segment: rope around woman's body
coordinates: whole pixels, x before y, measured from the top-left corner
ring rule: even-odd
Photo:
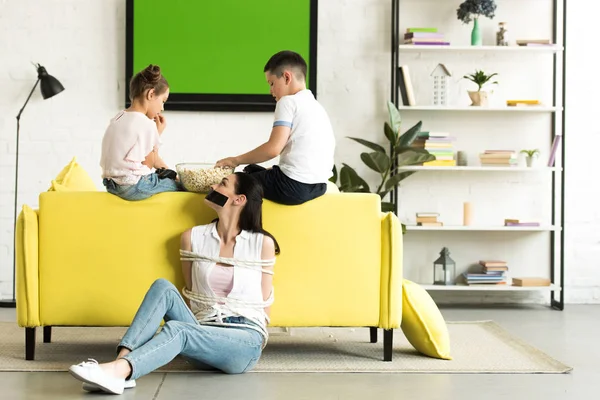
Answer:
[[[263,328],[263,322],[248,318],[259,325],[255,327],[250,325],[233,323],[227,323],[223,322],[223,312],[228,310],[236,314],[241,315],[237,310],[241,308],[251,308],[261,311],[266,321],[270,320],[263,309],[273,304],[274,298],[274,293],[272,289],[268,299],[264,301],[247,301],[230,297],[219,297],[196,292],[183,288],[182,294],[189,299],[215,311],[217,315],[211,315],[198,321],[204,324],[227,326],[249,327],[259,331],[265,336],[265,343],[268,336],[267,330]],[[259,272],[273,275],[273,271],[261,268],[274,266],[276,259],[264,260],[239,260],[232,258],[205,256],[185,250],[180,250],[181,261],[189,261],[193,262],[202,261],[207,261],[239,267],[250,269]]]

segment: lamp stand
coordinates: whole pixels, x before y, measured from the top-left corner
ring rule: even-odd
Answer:
[[[16,276],[16,229],[17,217],[18,195],[18,176],[19,154],[19,148],[20,118],[34,91],[41,80],[38,78],[24,104],[20,110],[16,118],[17,120],[16,147],[14,194],[14,218],[13,249],[13,264],[12,287],[12,299],[0,300],[0,308],[16,308],[16,292],[15,288]]]

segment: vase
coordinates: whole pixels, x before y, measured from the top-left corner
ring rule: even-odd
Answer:
[[[471,45],[474,46],[481,46],[482,44],[482,36],[480,28],[478,22],[478,18],[474,18],[474,23],[473,28],[471,34]]]
[[[472,102],[471,106],[482,106],[484,107],[488,105],[488,93],[484,91],[468,91],[468,94]]]
[[[526,163],[527,167],[534,167],[535,165],[535,156],[527,156],[526,159]]]

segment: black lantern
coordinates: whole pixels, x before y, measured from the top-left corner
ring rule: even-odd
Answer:
[[[440,253],[440,257],[434,262],[434,285],[455,285],[455,262],[449,257],[450,253],[447,247],[443,247]]]

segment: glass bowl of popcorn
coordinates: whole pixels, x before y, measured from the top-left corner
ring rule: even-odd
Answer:
[[[225,177],[233,173],[234,169],[227,167],[215,167],[215,163],[206,163],[199,162],[195,163],[180,163],[176,165],[176,169],[179,179],[186,191],[201,193],[207,193],[211,191],[211,186],[219,183]]]

